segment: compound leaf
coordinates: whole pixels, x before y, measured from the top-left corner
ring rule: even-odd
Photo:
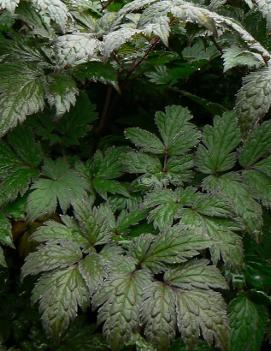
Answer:
[[[57,161],[47,160],[43,168],[43,175],[47,178],[41,178],[34,182],[31,188],[33,190],[28,197],[27,204],[27,213],[29,219],[34,220],[37,218],[54,213],[59,202],[62,211],[66,212],[71,203],[77,199],[84,198],[86,195],[86,190],[88,189],[88,185],[85,179],[76,172],[70,168],[68,164],[63,159],[58,159]]]

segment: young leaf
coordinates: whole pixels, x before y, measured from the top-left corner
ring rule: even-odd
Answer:
[[[44,38],[48,40],[53,40],[55,37],[55,33],[54,29],[50,24],[50,19],[47,17],[41,16],[40,14],[32,4],[27,2],[23,2],[21,1],[19,6],[16,11],[16,14],[20,20],[27,24],[30,30],[32,35],[36,35],[38,37]]]
[[[58,24],[62,31],[65,32],[65,28],[67,23],[69,12],[68,14],[68,9],[64,3],[60,0],[31,0],[32,3],[36,9],[42,16],[47,17],[47,16],[53,21],[57,24]]]
[[[271,10],[271,4],[270,0],[257,0],[253,1],[253,3],[259,10],[265,18],[266,20],[268,29],[270,30],[271,26],[271,18],[270,14]]]
[[[109,33],[104,36],[104,42],[103,53],[105,58],[108,58],[114,50],[119,49],[119,48],[128,41],[134,36],[143,32],[141,31],[143,30],[126,27],[128,28],[121,28],[115,31],[113,31]]]
[[[238,116],[241,129],[244,136],[246,136],[257,124],[262,117],[268,112],[271,105],[271,86],[270,81],[271,71],[271,67],[269,64],[268,66],[256,71],[249,74],[243,79],[243,84],[242,88],[238,91],[235,109]]]
[[[154,35],[159,37],[166,47],[167,45],[168,47],[168,40],[170,32],[170,21],[168,17],[166,16],[156,16],[158,17],[154,19],[156,20],[151,22],[153,23],[148,23],[144,24],[139,22],[139,27],[140,27],[144,30],[144,34],[148,35],[149,36]]]
[[[72,34],[68,34],[58,37],[55,42],[55,46],[56,54],[59,65],[64,66],[73,66],[84,63],[90,61],[99,61],[98,55],[101,48],[101,42],[93,37],[91,34],[85,33],[76,33]]]

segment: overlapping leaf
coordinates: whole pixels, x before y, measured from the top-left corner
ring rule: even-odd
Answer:
[[[102,197],[106,199],[108,193],[113,194],[120,194],[128,197],[128,193],[126,189],[116,178],[119,178],[123,173],[123,164],[124,150],[121,148],[113,147],[107,149],[103,152],[99,150],[94,154],[93,158],[86,163],[83,169],[87,180],[88,180],[93,191],[97,193]]]
[[[236,154],[233,152],[240,142],[240,134],[237,121],[237,118],[235,114],[231,112],[225,112],[222,117],[216,117],[214,120],[213,126],[207,126],[204,128],[203,141],[203,145],[201,144],[197,150],[196,161],[196,166],[202,173],[213,174],[226,171],[232,168],[236,161]]]
[[[34,182],[31,188],[32,191],[28,197],[27,204],[27,211],[29,219],[33,220],[40,217],[54,213],[58,204],[63,212],[65,213],[73,201],[77,199],[84,198],[86,195],[86,190],[88,189],[88,185],[85,179],[78,173],[71,169],[67,163],[64,160],[60,159],[56,161],[47,160],[43,168],[43,173],[44,178],[41,178]]]

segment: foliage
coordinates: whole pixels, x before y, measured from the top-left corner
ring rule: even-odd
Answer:
[[[0,312],[0,349],[12,351],[87,350],[188,351],[257,351],[264,350],[270,340],[271,248],[271,123],[268,115],[271,104],[270,65],[270,1],[140,0],[91,1],[87,0],[0,0],[0,293],[3,303]]]

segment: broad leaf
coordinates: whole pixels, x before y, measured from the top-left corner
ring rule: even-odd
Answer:
[[[95,61],[99,60],[99,52],[101,48],[101,42],[93,37],[91,34],[85,33],[75,33],[73,34],[68,34],[58,37],[55,43],[55,48],[58,61],[59,65],[64,66],[73,66],[84,63],[90,61]]]
[[[266,207],[269,208],[271,207],[271,178],[270,176],[260,172],[256,170],[247,170],[249,171],[244,171],[242,174],[246,183],[251,191],[252,195]]]
[[[270,81],[271,71],[271,67],[269,64],[268,66],[256,71],[249,74],[243,79],[243,85],[237,94],[236,107],[235,107],[239,120],[242,132],[245,136],[256,126],[258,122],[268,111],[271,105],[271,86]]]
[[[245,230],[256,238],[258,238],[261,232],[262,224],[262,211],[261,207],[253,198],[248,188],[245,184],[241,182],[240,178],[237,174],[233,173],[229,173],[218,177],[208,177],[204,179],[203,184],[206,189],[210,191],[215,193],[219,192],[231,206],[236,215],[240,217],[245,227]]]
[[[108,266],[107,268],[108,263],[103,257],[102,255],[99,255],[93,252],[87,256],[82,260],[79,263],[78,268],[88,288],[91,295],[96,291],[98,287],[100,287],[107,274]]]
[[[130,151],[125,154],[124,162],[125,168],[128,173],[142,174],[146,173],[147,174],[153,174],[158,173],[162,170],[162,166],[160,160],[155,156],[151,156],[140,152]]]
[[[199,260],[192,260],[188,262],[177,268],[167,271],[164,276],[164,280],[170,284],[174,286],[184,290],[203,289],[210,289],[208,288],[217,289],[227,289],[227,285],[225,280],[219,271],[216,267],[212,265],[208,265],[210,261],[203,259]]]
[[[196,165],[200,172],[207,174],[215,174],[218,172],[224,172],[234,167],[236,160],[236,154],[232,151],[240,144],[240,134],[237,122],[237,119],[235,114],[231,112],[226,112],[220,117],[215,117],[213,126],[207,126],[204,128],[203,139],[203,145],[200,145],[197,151],[196,158]]]
[[[177,226],[169,228],[158,236],[153,236],[140,237],[135,241],[132,244],[130,248],[130,255],[134,257],[138,262],[142,266],[150,269],[155,272],[160,272],[164,270],[167,265],[179,263],[187,261],[190,258],[199,254],[199,250],[205,249],[210,245],[210,241],[195,231],[192,231],[184,227],[175,225]]]
[[[229,266],[237,267],[241,267],[243,260],[243,250],[241,237],[234,231],[240,231],[241,227],[239,223],[235,222],[228,218],[218,217],[210,217],[205,215],[196,209],[190,208],[192,209],[184,209],[181,216],[181,223],[194,227],[197,230],[201,230],[202,234],[210,240],[210,252],[212,260],[215,264],[221,259]]]
[[[39,243],[50,242],[54,243],[59,242],[66,241],[66,240],[74,242],[82,247],[87,246],[88,242],[82,235],[80,229],[75,221],[71,217],[65,216],[60,217],[64,223],[60,223],[55,221],[49,221],[45,222],[45,224],[41,226],[31,235],[31,239]]]
[[[47,243],[38,247],[37,251],[30,253],[27,257],[24,265],[22,269],[22,276],[24,277],[28,275],[36,275],[43,272],[47,272],[52,271],[58,268],[59,269],[66,268],[75,264],[82,258],[82,254],[77,244],[71,241],[65,240],[67,241],[63,241]]]
[[[32,300],[34,303],[39,302],[39,308],[42,315],[42,321],[45,328],[48,333],[59,339],[68,327],[70,323],[77,315],[79,307],[85,309],[89,304],[89,292],[84,280],[78,270],[77,266],[72,266],[65,269],[44,274],[39,278],[33,290]]]
[[[62,211],[66,212],[72,202],[78,199],[86,197],[86,190],[88,189],[88,185],[85,179],[72,169],[70,169],[68,164],[63,160],[60,159],[56,161],[48,160],[44,166],[43,171],[43,175],[47,178],[39,178],[31,187],[32,191],[28,197],[27,206],[28,219],[34,220],[37,218],[54,213],[59,202]]]
[[[126,130],[125,135],[127,139],[131,140],[132,143],[136,146],[140,148],[142,152],[147,152],[154,154],[163,154],[164,152],[164,146],[162,142],[153,134],[147,131],[140,128],[130,128]]]
[[[0,70],[0,90],[1,94],[0,101],[0,135],[2,136],[10,129],[14,128],[19,123],[24,121],[28,115],[36,113],[44,108],[44,77],[43,72],[36,68],[35,67],[23,66],[19,64],[2,63]]]
[[[157,112],[156,115],[155,120],[165,146],[165,150],[168,155],[172,155],[176,156],[185,154],[193,147],[197,144],[199,139],[200,135],[194,125],[189,122],[193,117],[187,108],[179,106],[171,105],[166,107],[165,112]]]
[[[109,207],[101,205],[98,207],[92,207],[89,201],[85,200],[78,200],[75,202],[73,202],[74,214],[79,223],[80,228],[83,236],[87,239],[90,244],[95,245],[101,245],[110,242],[112,237],[115,220],[114,215]]]
[[[129,196],[127,191],[125,187],[118,181],[115,179],[120,177],[123,173],[123,163],[124,151],[122,148],[112,147],[107,149],[103,152],[99,150],[97,150],[93,157],[84,165],[83,171],[94,193],[96,192],[105,199],[107,199],[107,193],[116,194],[120,194],[124,196]]]
[[[258,68],[264,65],[265,63],[262,56],[260,54],[251,52],[252,51],[245,50],[242,48],[234,45],[233,47],[227,48],[223,51],[224,71],[225,72],[237,66],[247,66],[250,68]]]
[[[145,336],[156,346],[158,350],[163,350],[168,349],[170,342],[174,337],[176,333],[176,318],[174,293],[171,288],[161,282],[153,282],[144,290],[143,303],[141,313],[143,324],[145,326],[144,331]]]
[[[144,288],[150,284],[150,278],[148,273],[143,271],[132,271],[125,273],[115,273],[105,280],[101,288],[93,297],[92,301],[95,307],[99,307],[98,314],[98,322],[103,323],[104,321],[103,331],[107,339],[110,343],[113,349],[118,349],[131,338],[134,331],[140,323],[140,303],[142,299],[142,292]]]
[[[52,81],[50,81],[49,92],[47,95],[47,98],[50,106],[55,108],[56,116],[61,116],[70,111],[71,107],[75,105],[76,101],[76,98],[79,93],[75,82],[71,77],[67,75],[59,74],[48,78]]]
[[[36,9],[42,16],[47,17],[47,16],[59,26],[64,33],[66,25],[68,18],[68,9],[64,3],[60,0],[31,0],[32,3]]]
[[[184,291],[176,291],[176,297],[177,319],[178,328],[185,343],[193,348],[200,334],[207,341],[210,346],[215,342],[215,345],[223,350],[229,350],[229,330],[226,312],[226,305],[222,297],[219,293],[211,291],[205,291],[198,289],[200,290]]]

